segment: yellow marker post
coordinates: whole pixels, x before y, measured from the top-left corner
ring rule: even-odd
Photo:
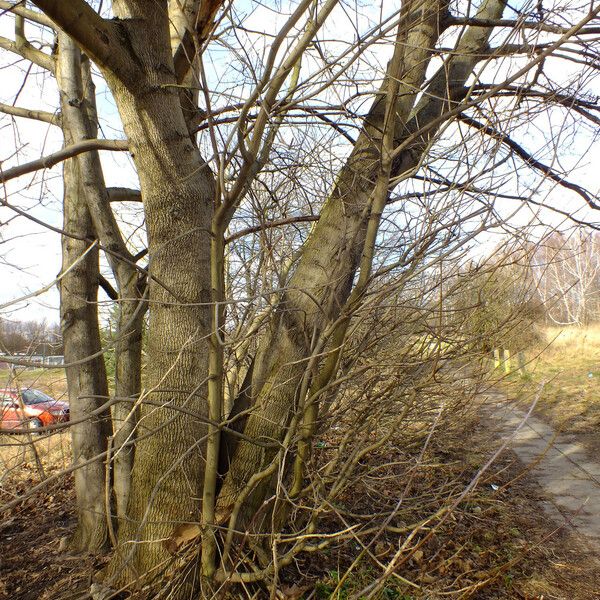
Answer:
[[[494,369],[496,369],[500,368],[501,363],[500,354],[500,349],[494,349],[493,353],[494,361]]]

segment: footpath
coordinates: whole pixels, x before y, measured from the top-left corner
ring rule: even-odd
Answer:
[[[503,442],[508,440],[508,448],[512,449],[524,465],[530,468],[530,476],[537,481],[545,493],[546,499],[542,504],[544,509],[553,521],[574,531],[585,539],[600,552],[600,460],[593,460],[573,434],[555,432],[552,427],[532,414],[528,416],[525,412],[507,402],[505,395],[489,393],[485,408],[487,424]]]

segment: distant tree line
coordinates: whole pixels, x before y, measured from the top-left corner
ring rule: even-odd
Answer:
[[[5,319],[0,319],[0,352],[10,354],[22,353],[48,356],[63,355],[62,337],[59,323],[49,323],[45,320],[39,321],[24,321]]]
[[[544,307],[545,320],[548,324],[567,325],[586,325],[600,320],[600,234],[586,229],[576,229],[568,233],[554,232],[536,245],[531,257],[531,272],[534,279],[536,292]]]
[[[506,347],[515,350],[525,349],[540,338],[540,325],[583,326],[600,321],[600,234],[584,228],[575,228],[567,232],[553,231],[541,239],[523,241],[498,247],[478,259],[469,261],[456,272],[446,272],[443,285],[446,298],[445,320],[461,332],[461,339],[469,339],[473,348],[485,353],[499,347]]]

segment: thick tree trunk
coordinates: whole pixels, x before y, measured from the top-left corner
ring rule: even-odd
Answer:
[[[139,173],[148,229],[150,317],[147,344],[147,398],[153,404],[142,404],[131,487],[126,524],[120,529],[119,540],[127,566],[133,568],[125,582],[158,566],[168,555],[161,543],[181,522],[198,520],[203,469],[203,451],[206,433],[207,335],[210,322],[209,218],[213,191],[209,174],[200,167],[200,160],[190,142],[173,141],[173,131],[168,128],[147,146],[142,135],[148,124],[139,122],[138,115],[151,116],[153,126],[169,122],[178,109],[178,98],[145,98],[144,107],[134,102],[128,106],[128,101],[117,94],[119,107],[127,123],[128,132]],[[144,540],[143,544],[122,545],[133,540]],[[158,94],[169,96],[173,92],[165,91]]]
[[[289,281],[288,288],[277,310],[269,335],[265,337],[258,352],[252,385],[254,410],[248,418],[244,431],[249,438],[281,443],[285,437],[291,417],[299,400],[298,393],[311,353],[311,343],[327,324],[338,316],[348,297],[362,251],[371,195],[374,189],[379,158],[386,82],[365,121],[365,125],[305,247],[297,269]],[[416,95],[424,80],[431,53],[441,29],[444,15],[442,4],[415,1],[404,5],[397,41],[406,45],[400,72],[387,75],[401,80],[396,119],[395,148],[414,134],[414,141],[394,159],[391,175],[395,178],[410,174],[418,165],[429,142],[439,128],[438,117],[466,95],[465,84],[487,43],[491,28],[471,27],[463,35],[456,52],[434,77],[418,104],[414,106]],[[242,530],[246,528],[272,490],[272,476],[257,481],[256,475],[272,463],[277,455],[277,449],[269,451],[248,441],[241,441],[237,446],[219,498],[219,514],[228,516],[235,506],[238,511],[235,527]],[[480,9],[478,18],[497,19],[503,14],[503,0],[487,0]],[[430,124],[436,123],[418,136],[419,130]],[[241,493],[246,497],[240,505]]]
[[[139,176],[148,235],[150,317],[147,344],[146,403],[142,403],[126,521],[119,531],[119,548],[108,570],[110,585],[130,583],[148,573],[155,575],[171,557],[162,543],[179,524],[199,521],[206,439],[208,353],[207,349],[211,318],[210,228],[215,190],[212,174],[189,135],[174,79],[167,15],[160,6],[150,7],[146,3],[128,2],[125,6],[115,3],[117,14],[129,23],[128,41],[139,65],[136,81],[124,83],[107,74],[124,126]],[[149,46],[148,37],[158,41]]]
[[[62,240],[63,272],[69,270],[60,282],[61,316],[65,361],[75,364],[66,368],[71,419],[76,422],[71,428],[74,464],[85,465],[75,471],[75,487],[77,499],[78,526],[71,542],[72,548],[79,551],[101,551],[108,547],[108,527],[106,478],[104,456],[111,431],[109,410],[97,412],[100,405],[108,401],[108,388],[99,332],[97,306],[99,259],[93,227],[86,200],[78,159],[69,159],[64,165],[64,234]],[[69,94],[73,81],[81,78],[79,50],[63,36],[60,43],[56,70],[63,112],[75,98]],[[63,126],[66,145],[81,139],[65,119]]]

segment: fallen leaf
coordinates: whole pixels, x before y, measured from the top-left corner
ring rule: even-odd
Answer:
[[[185,523],[187,524],[182,524],[175,528],[173,532],[169,538],[162,543],[170,554],[175,554],[182,545],[198,537],[201,533],[201,529],[199,524],[195,524]]]
[[[278,595],[282,598],[286,600],[298,600],[302,597],[305,592],[309,590],[313,586],[305,586],[301,587],[296,584],[289,586],[285,586],[279,590],[280,594]]]

